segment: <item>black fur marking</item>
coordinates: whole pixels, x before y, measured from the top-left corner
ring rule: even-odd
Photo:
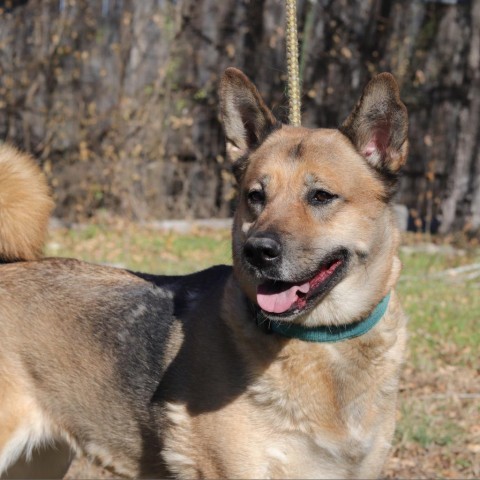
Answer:
[[[232,172],[236,179],[237,183],[241,183],[242,180],[249,163],[250,155],[260,147],[263,143],[270,135],[276,131],[281,129],[283,125],[281,122],[277,122],[264,130],[262,137],[254,142],[247,152],[246,152],[232,164]]]
[[[232,172],[236,179],[237,183],[241,183],[241,181],[246,170],[248,166],[249,160],[249,156],[250,152],[248,152],[235,161],[232,166]]]
[[[377,169],[370,166],[367,161],[368,166],[374,171],[376,176],[383,184],[385,188],[385,194],[380,196],[379,199],[384,203],[388,204],[394,196],[398,190],[400,174],[397,172],[393,172],[385,168],[383,169]]]
[[[304,156],[305,152],[305,148],[303,144],[303,140],[297,144],[293,147],[290,150],[288,154],[289,158],[293,160],[301,160]]]

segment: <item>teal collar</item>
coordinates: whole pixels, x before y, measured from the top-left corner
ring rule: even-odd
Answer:
[[[263,314],[259,311],[257,314],[257,325],[266,323],[267,331],[276,333],[285,337],[297,339],[310,342],[336,342],[361,336],[371,330],[380,320],[384,315],[388,307],[390,296],[389,292],[379,303],[368,317],[355,323],[340,325],[310,327],[306,327],[302,325],[278,321],[271,321],[265,318],[260,322],[258,316]]]

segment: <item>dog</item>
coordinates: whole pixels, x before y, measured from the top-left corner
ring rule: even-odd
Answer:
[[[402,266],[396,254],[400,239],[391,202],[407,152],[407,113],[394,78],[388,72],[377,75],[367,84],[360,99],[340,129],[311,129],[281,124],[267,107],[255,86],[239,69],[227,68],[220,83],[220,111],[239,192],[232,230],[233,267],[220,265],[187,276],[158,276],[81,262],[73,259],[40,258],[52,203],[42,173],[31,159],[3,145],[0,154],[0,458],[0,472],[4,472],[23,453],[58,438],[121,475],[133,477],[216,478],[377,478],[381,473],[394,432],[398,383],[406,340],[406,320],[394,290]]]

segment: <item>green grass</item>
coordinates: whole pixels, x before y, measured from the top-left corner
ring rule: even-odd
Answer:
[[[415,252],[401,255],[404,266],[398,289],[403,306],[409,317],[410,348],[415,363],[425,362],[425,350],[429,351],[428,361],[442,359],[448,362],[453,353],[457,361],[469,362],[475,358],[473,354],[480,344],[480,330],[478,326],[480,318],[480,277],[468,279],[466,274],[451,275],[444,271],[466,264],[480,263],[480,253],[474,250],[459,256],[456,252],[436,253]]]
[[[455,421],[448,418],[448,412],[445,403],[441,404],[435,403],[434,408],[431,403],[427,403],[421,399],[413,399],[403,403],[400,408],[401,421],[397,424],[396,439],[397,443],[415,442],[423,448],[427,448],[433,446],[445,447],[459,443],[464,434],[462,427]]]
[[[164,232],[129,224],[101,225],[91,224],[83,227],[69,230],[65,229],[59,229],[51,232],[51,239],[47,246],[47,255],[79,258],[89,262],[110,264],[120,266],[134,270],[160,274],[184,274],[203,269],[215,264],[230,264],[231,260],[229,231],[204,231],[181,235],[170,232]]]

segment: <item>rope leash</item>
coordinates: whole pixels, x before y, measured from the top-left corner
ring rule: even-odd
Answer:
[[[291,125],[296,126],[301,126],[301,119],[300,82],[299,75],[298,52],[297,24],[296,5],[296,0],[286,0],[286,39],[287,61],[288,83],[289,109],[289,120]]]

